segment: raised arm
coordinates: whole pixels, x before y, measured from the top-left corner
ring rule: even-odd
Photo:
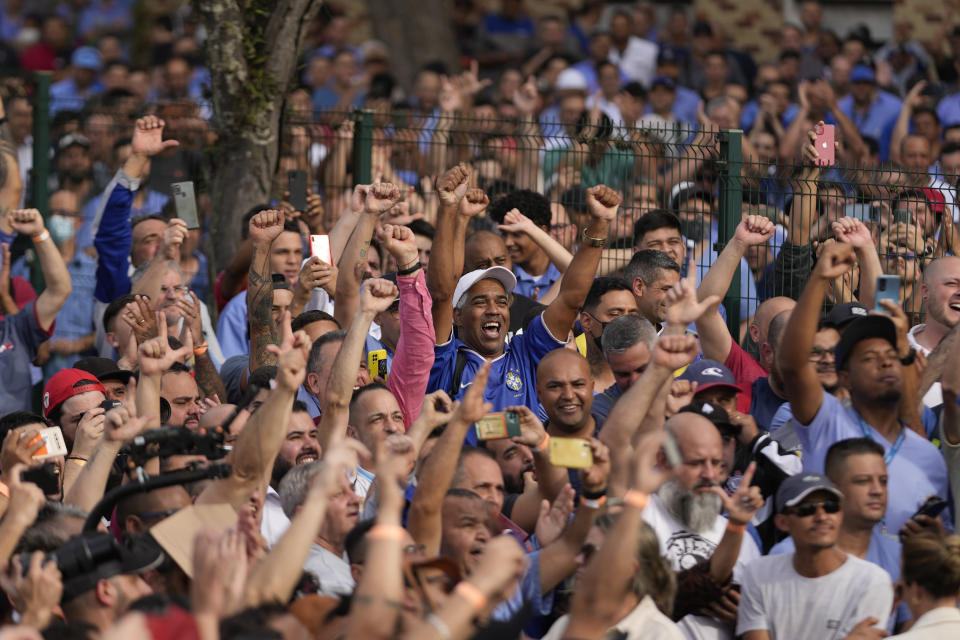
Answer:
[[[628,485],[630,457],[632,450],[631,444],[643,420],[662,387],[672,376],[673,371],[692,362],[699,350],[695,336],[686,335],[671,336],[665,335],[658,339],[654,348],[650,363],[642,375],[620,398],[614,405],[598,437],[611,451],[611,474],[608,495],[619,497]]]
[[[915,108],[923,105],[925,99],[922,93],[927,84],[925,80],[920,80],[908,92],[903,102],[891,135],[889,158],[894,165],[902,165],[900,144],[908,134],[911,120]]]
[[[667,477],[656,465],[656,457],[664,438],[663,432],[648,433],[638,445],[636,453],[630,464],[631,472],[622,510],[616,522],[580,580],[571,602],[570,621],[563,638],[570,640],[592,638],[599,639],[619,618],[623,596],[631,591],[630,586],[637,569],[635,562],[625,562],[624,558],[633,558],[636,554],[638,537],[644,526],[642,515],[650,494],[656,491]]]
[[[807,133],[807,140],[802,144],[801,155],[803,165],[801,171],[794,184],[794,198],[787,226],[787,242],[800,247],[810,245],[813,227],[818,219],[817,211],[818,181],[822,169],[817,162],[818,156],[815,145],[816,135],[814,131],[810,129]],[[818,124],[823,125],[822,121]]]
[[[405,226],[383,225],[378,234],[378,243],[393,256],[398,268],[397,281],[400,296],[398,312],[401,329],[387,385],[396,398],[403,414],[405,426],[408,430],[420,413],[434,357],[435,333],[432,322],[432,303],[426,285],[424,273],[419,261],[414,233]]]
[[[229,459],[232,469],[232,474],[228,478],[212,481],[197,499],[196,504],[228,503],[240,513],[254,492],[265,487],[269,480],[275,459],[283,443],[288,427],[294,398],[305,377],[307,359],[311,343],[306,333],[302,331],[291,333],[289,315],[285,313],[282,323],[283,329],[279,346],[271,345],[271,350],[278,354],[276,385],[264,403],[250,419],[240,433]]]
[[[6,211],[17,208],[21,200],[24,185],[21,176],[17,151],[9,131],[9,126],[5,111],[5,106],[0,99],[0,152],[0,174],[4,178],[0,188],[0,211]]]
[[[557,540],[543,548],[540,555],[540,580],[542,593],[546,594],[577,569],[577,556],[581,553],[583,544],[600,511],[600,506],[595,501],[581,499],[574,513],[573,519]],[[592,495],[605,494],[610,470],[610,458],[608,448],[597,439],[591,438],[590,445],[593,456],[593,466],[580,472],[584,492]]]
[[[741,220],[737,227],[733,238],[724,248],[704,276],[697,293],[701,300],[714,297],[720,299],[724,297],[749,246],[766,244],[774,232],[774,224],[765,217],[751,215]],[[704,313],[695,320],[703,351],[705,357],[722,363],[726,360],[731,348],[731,337],[725,323],[716,310],[710,313]],[[688,273],[695,270],[688,269]]]
[[[794,416],[800,424],[807,425],[814,419],[822,404],[824,392],[817,376],[815,366],[809,362],[809,358],[825,295],[830,282],[852,268],[855,260],[852,246],[844,243],[829,243],[824,249],[790,317],[782,338],[777,364],[784,382],[783,386]]]
[[[370,279],[363,283],[358,309],[348,324],[347,333],[333,363],[326,391],[326,402],[322,409],[322,416],[319,425],[319,439],[322,449],[345,438],[349,415],[349,408],[356,380],[358,363],[361,363],[366,336],[376,314],[387,310],[397,296],[397,287],[390,282],[382,279]]]
[[[61,254],[45,228],[43,218],[37,209],[14,210],[10,214],[10,223],[15,231],[31,238],[40,263],[46,286],[35,302],[35,313],[39,327],[45,331],[49,331],[72,289],[71,279]]]
[[[944,366],[941,380],[943,399],[943,412],[941,420],[942,437],[946,443],[954,447],[960,444],[960,406],[957,401],[960,397],[960,366],[956,366],[957,361],[952,358],[960,358],[960,324],[957,324],[940,344],[942,345],[952,336],[949,346],[951,347],[943,356],[951,361]],[[937,355],[936,351],[932,355]]]
[[[258,213],[251,218],[249,225],[249,235],[253,248],[253,254],[248,273],[248,285],[246,296],[250,338],[250,351],[249,370],[253,371],[262,366],[272,365],[276,364],[277,357],[272,351],[268,350],[268,346],[277,342],[277,331],[272,317],[273,294],[272,274],[270,264],[271,247],[274,240],[282,233],[284,226],[284,215],[278,210],[266,210]]]
[[[400,608],[396,605],[404,599],[404,576],[403,567],[405,536],[400,520],[404,506],[404,495],[399,482],[407,477],[407,463],[405,458],[393,457],[380,453],[377,471],[378,503],[376,523],[367,534],[368,545],[363,573],[352,596],[346,640],[392,640],[395,636]]]
[[[869,309],[873,308],[874,304],[877,277],[883,273],[876,246],[870,231],[862,222],[854,218],[844,217],[832,223],[832,229],[837,241],[849,244],[853,247],[860,267],[859,290],[859,302]]]
[[[610,223],[615,219],[622,198],[613,190],[603,185],[598,185],[587,190],[587,205],[590,219],[584,231],[579,249],[571,262],[564,276],[559,294],[543,313],[543,319],[547,328],[556,339],[565,340],[582,307],[593,281],[608,234]]]
[[[518,209],[514,208],[507,212],[504,217],[504,223],[497,226],[500,231],[506,231],[516,233],[525,233],[543,250],[554,265],[562,273],[566,272],[573,258],[570,252],[545,231],[531,220],[522,214]]]
[[[341,491],[348,472],[355,469],[359,452],[367,453],[365,447],[357,441],[347,439],[324,451],[322,469],[313,479],[303,503],[292,519],[290,526],[277,543],[253,570],[247,582],[245,606],[253,607],[269,603],[289,601],[301,576],[299,568],[304,565],[311,547],[324,520],[330,500]]]
[[[455,302],[452,298],[459,278],[463,271],[464,249],[468,219],[458,214],[458,208],[468,189],[469,171],[463,164],[459,164],[442,175],[437,183],[437,192],[439,199],[439,207],[432,252],[427,271],[427,284],[433,302],[432,311],[436,341],[441,344],[450,339],[452,328],[453,306]]]
[[[490,366],[487,362],[477,372],[474,383],[467,390],[460,404],[454,412],[443,433],[426,459],[419,474],[417,487],[410,505],[407,528],[416,542],[425,546],[425,557],[434,557],[439,553],[442,531],[442,503],[454,477],[458,459],[468,428],[492,410],[492,405],[483,400],[483,391],[486,387]]]
[[[342,327],[347,325],[357,309],[361,282],[369,248],[374,231],[381,215],[393,207],[400,197],[399,189],[395,185],[388,183],[376,183],[372,185],[359,185],[354,189],[353,208],[362,212],[348,240],[339,264],[335,296],[334,315]]]

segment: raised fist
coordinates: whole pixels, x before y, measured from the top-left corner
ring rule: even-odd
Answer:
[[[622,200],[621,196],[612,189],[604,185],[598,185],[587,190],[587,204],[590,215],[595,218],[609,221],[613,221],[619,206]]]
[[[460,202],[460,213],[465,216],[470,217],[474,217],[482,214],[486,209],[489,204],[489,199],[483,190],[478,188],[467,190],[465,196]]]
[[[448,205],[456,205],[464,196],[467,190],[470,174],[469,170],[464,163],[460,163],[447,171],[440,177],[437,183],[437,190],[441,203]]]
[[[369,213],[381,214],[391,209],[400,197],[400,192],[398,187],[390,183],[381,183],[374,183],[368,188],[364,202],[364,210]]]

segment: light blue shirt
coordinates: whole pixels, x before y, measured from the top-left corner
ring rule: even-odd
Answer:
[[[224,308],[219,317],[217,329],[217,336],[224,358],[228,359],[237,355],[245,355],[249,353],[249,342],[247,312],[246,291],[241,291],[232,298]]]
[[[923,503],[928,496],[935,495],[946,497],[948,493],[948,479],[946,466],[942,454],[927,440],[908,428],[904,428],[905,436],[899,449],[887,466],[889,476],[887,505],[885,521],[887,531],[898,531]],[[837,398],[822,391],[822,403],[816,415],[809,425],[804,426],[795,421],[797,435],[803,449],[802,462],[804,471],[823,473],[826,454],[830,446],[841,440],[864,437],[863,425],[872,439],[883,447],[886,454],[891,448],[892,444],[871,426],[864,422],[853,408],[845,408]]]
[[[945,96],[938,105],[936,110],[941,122],[942,126],[945,127],[960,123],[960,92]]]
[[[518,264],[513,264],[513,271],[517,280],[517,284],[514,290],[514,293],[520,294],[535,300],[540,297],[542,297],[553,284],[562,277],[562,273],[557,269],[555,265],[551,262],[545,272],[539,276],[534,276],[529,274]]]
[[[878,90],[875,98],[865,113],[857,112],[854,107],[852,94],[838,100],[838,109],[849,118],[857,128],[861,135],[872,137],[879,142],[880,158],[885,161],[889,159],[890,142],[893,128],[902,106],[901,100],[886,91]]]

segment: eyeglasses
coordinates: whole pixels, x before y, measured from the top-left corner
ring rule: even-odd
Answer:
[[[912,261],[916,259],[916,255],[912,253],[907,252],[902,254],[895,252],[888,252],[883,255],[888,260],[895,260],[902,257],[906,261]]]
[[[812,348],[809,358],[812,361],[819,361],[823,360],[825,356],[829,356],[834,359],[836,356],[835,349],[831,348],[829,349],[817,346]]]
[[[822,508],[825,513],[832,514],[839,512],[841,507],[839,500],[833,499],[817,502],[805,502],[791,508],[787,513],[801,518],[809,517],[815,514],[818,508]]]
[[[184,285],[180,285],[172,287],[169,287],[165,285],[161,285],[160,290],[165,296],[171,289],[178,294],[182,294],[186,292],[188,288]]]

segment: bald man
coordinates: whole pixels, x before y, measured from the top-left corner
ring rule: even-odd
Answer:
[[[512,271],[512,263],[503,238],[497,234],[490,231],[483,230],[475,232],[467,238],[465,245],[464,262],[464,273],[479,269],[484,269],[494,266],[502,266]],[[510,315],[509,336],[521,331],[525,320],[544,307],[528,297],[514,291],[510,308]]]
[[[577,352],[566,349],[559,349],[550,352],[540,362],[537,369],[537,393],[548,419],[545,427],[550,437],[580,438],[584,439],[596,436],[598,431],[597,422],[591,413],[594,389],[594,381],[591,375],[588,361]]]
[[[728,474],[723,458],[722,441],[719,430],[707,418],[694,413],[682,412],[669,419],[664,426],[675,437],[682,463],[673,468],[673,475],[651,497],[641,516],[655,531],[660,542],[662,555],[669,561],[674,571],[684,571],[709,561],[727,529],[727,518],[721,515],[722,500],[714,490],[722,486]],[[743,566],[761,555],[751,535],[743,535],[739,553],[734,569],[734,575],[739,575]],[[687,637],[702,637],[698,631],[704,627],[716,628],[717,622],[702,616],[689,615],[681,619],[681,627],[687,627]],[[658,465],[662,468],[669,466],[666,456],[662,450],[658,454]],[[689,586],[687,579],[681,579],[680,584]]]
[[[908,333],[908,340],[914,349],[928,356],[960,320],[960,257],[946,256],[930,263],[926,270],[921,288],[921,294],[926,312],[926,323],[915,325]],[[942,404],[942,395],[940,383],[935,381],[923,399],[925,406],[932,407]],[[937,366],[932,360],[930,365]]]

